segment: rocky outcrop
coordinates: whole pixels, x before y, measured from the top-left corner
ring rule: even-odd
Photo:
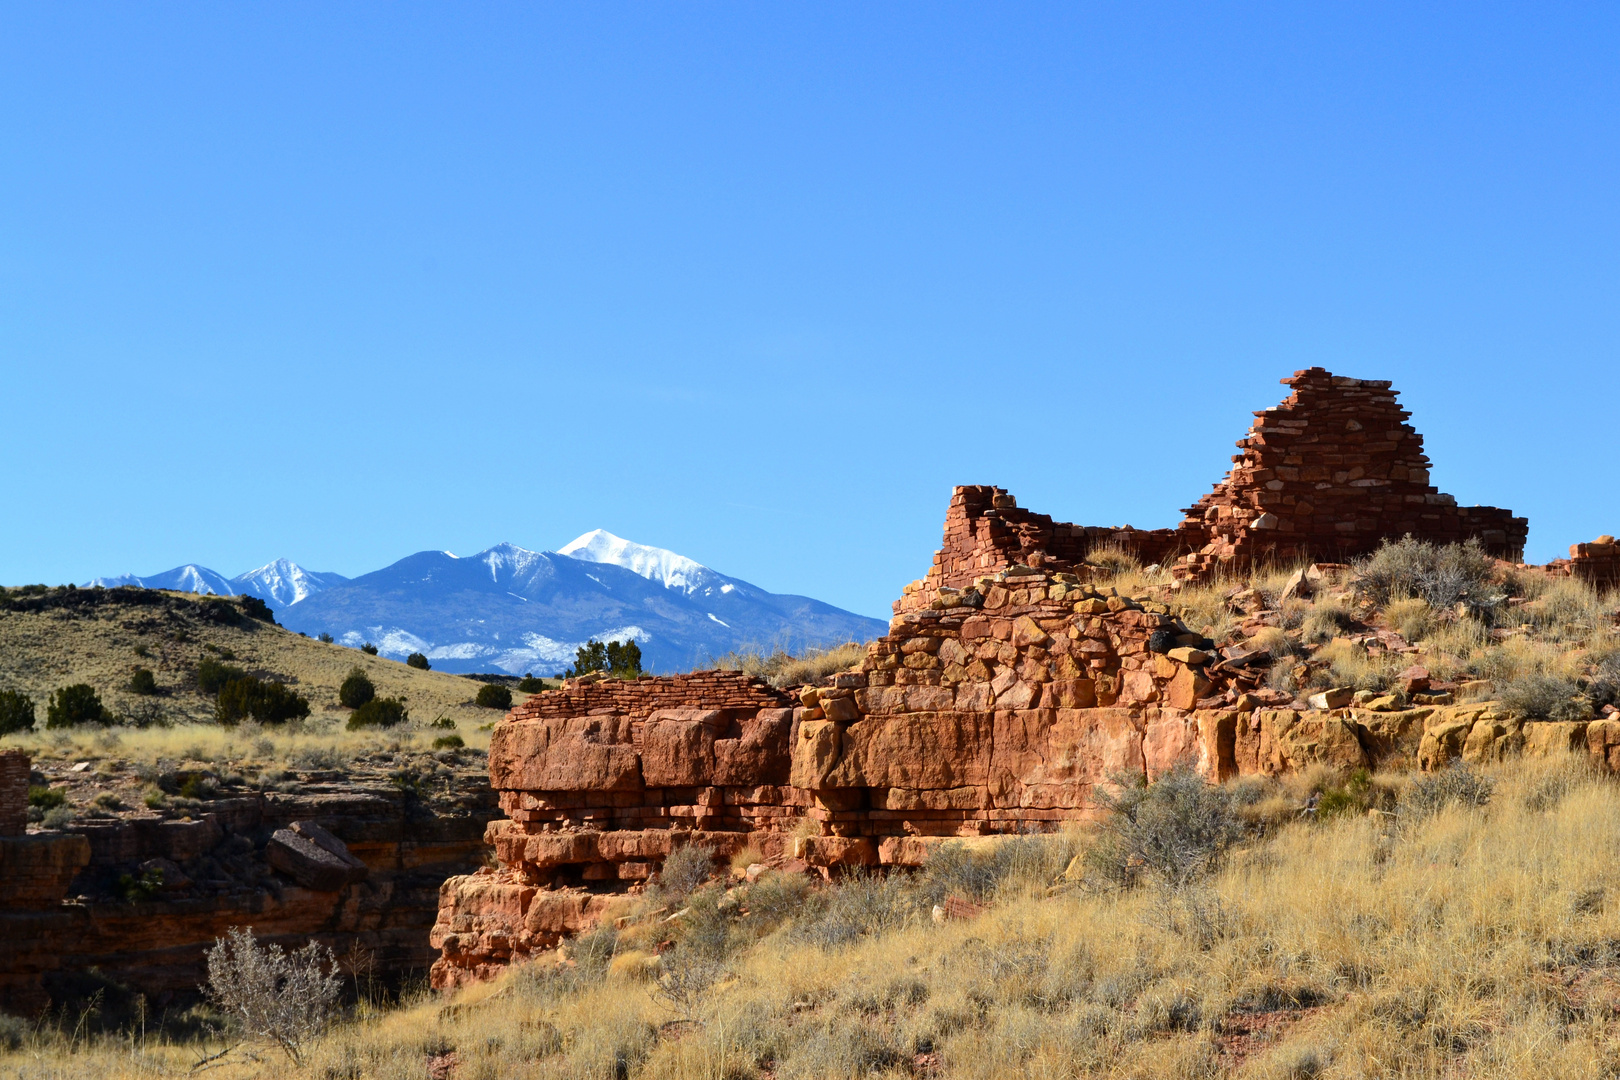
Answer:
[[[497,807],[481,775],[470,771],[457,789],[433,797],[390,783],[311,781],[296,792],[257,792],[214,800],[186,821],[148,812],[74,823],[67,831],[41,831],[0,841],[0,1011],[23,1015],[73,1000],[91,969],[160,1006],[194,994],[205,976],[204,951],[234,926],[250,926],[260,936],[296,948],[312,938],[331,946],[349,973],[389,981],[426,970],[436,955],[428,940],[444,879],[478,867],[485,855],[483,828]]]
[[[1314,709],[1276,708],[1292,697],[1260,687],[1271,657],[1241,648],[1218,648],[1175,619],[1163,602],[1097,587],[1087,556],[1103,545],[1173,569],[1178,583],[1271,559],[1345,559],[1401,534],[1442,541],[1476,538],[1495,555],[1514,555],[1525,541],[1525,521],[1495,508],[1463,508],[1428,484],[1428,462],[1388,383],[1340,378],[1317,367],[1294,373],[1288,400],[1259,414],[1228,477],[1173,530],[1072,526],[1023,509],[1000,487],[957,487],[950,502],[942,544],[926,577],[905,587],[888,630],[858,667],[789,696],[728,671],[627,682],[574,682],[531,699],[499,724],[491,746],[491,780],[507,818],[488,827],[498,866],[445,882],[432,942],[443,951],[433,970],[434,986],[460,986],[577,931],[610,909],[615,894],[639,888],[677,847],[702,844],[718,860],[752,849],[751,858],[835,871],[850,866],[917,865],[951,839],[1044,830],[1097,812],[1099,788],[1125,776],[1155,777],[1188,766],[1215,780],[1324,765],[1436,767],[1455,757],[1482,761],[1529,746],[1597,744],[1620,760],[1620,734],[1607,743],[1607,729],[1536,733],[1484,706],[1393,710],[1395,696],[1352,709],[1349,690]],[[1318,561],[1289,585],[1295,595],[1327,586],[1349,567]]]

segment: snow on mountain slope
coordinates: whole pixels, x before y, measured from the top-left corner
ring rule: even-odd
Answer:
[[[348,579],[338,574],[311,572],[284,557],[231,579],[235,591],[257,596],[279,610],[302,601],[325,588],[345,583]]]
[[[443,551],[423,551],[357,578],[308,571],[284,558],[230,579],[193,563],[150,577],[97,578],[93,583],[257,596],[270,604],[282,626],[311,635],[329,633],[347,645],[374,643],[382,655],[402,660],[411,652],[424,652],[438,670],[456,672],[498,671],[551,674],[569,666],[585,641],[637,640],[649,671],[687,670],[737,649],[789,650],[871,639],[885,632],[886,624],[805,597],[771,593],[664,549],[638,544],[597,529],[556,552],[537,552],[505,542],[465,558]]]
[[[718,584],[724,589],[722,576],[702,564],[668,550],[635,543],[599,529],[584,534],[558,550],[558,554],[585,561],[619,566],[670,589],[679,589],[690,595]]]
[[[98,586],[107,588],[127,586],[227,596],[237,594],[237,588],[221,574],[196,564],[186,564],[161,573],[144,576],[128,574],[112,577],[96,577],[86,584],[88,588]]]

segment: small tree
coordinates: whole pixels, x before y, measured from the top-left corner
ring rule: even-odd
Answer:
[[[311,713],[308,700],[280,683],[249,676],[228,682],[220,691],[216,705],[216,719],[223,725],[233,725],[251,717],[261,723],[278,724],[292,720],[305,718]]]
[[[368,655],[374,656],[378,655],[378,647],[369,641],[363,643],[361,647],[361,651]]]
[[[17,691],[0,690],[0,735],[33,729],[36,719],[35,704],[27,695]]]
[[[251,928],[235,927],[207,953],[208,981],[202,989],[211,1002],[238,1022],[248,1037],[271,1042],[281,1047],[295,1065],[301,1065],[303,1048],[331,1023],[342,982],[331,950],[311,940],[303,949],[289,954],[278,946],[258,943]]]
[[[212,657],[205,657],[198,663],[197,674],[198,691],[208,694],[217,694],[229,682],[247,677],[246,672],[241,668],[226,664]]]
[[[604,672],[617,677],[632,678],[642,673],[640,648],[633,639],[623,644],[616,641],[604,643],[591,638],[587,643],[576,650],[576,665],[563,677],[575,678],[594,672]]]
[[[425,671],[430,670],[430,664],[427,657],[422,652],[413,652],[407,657],[406,664],[411,667]]]
[[[136,667],[132,673],[129,684],[130,691],[138,695],[146,696],[155,695],[158,691],[153,672],[149,669],[142,667]]]
[[[323,643],[330,644],[334,642],[334,638],[330,633],[322,632],[317,636],[317,640]]]
[[[339,688],[339,700],[341,705],[348,708],[360,708],[375,698],[376,694],[375,686],[361,668],[354,667]]]
[[[512,698],[510,689],[504,685],[488,683],[480,687],[475,699],[475,704],[481,707],[497,709],[504,711],[511,708]]]
[[[111,716],[92,687],[81,683],[60,688],[53,694],[47,709],[46,728],[68,728],[92,723],[104,725],[111,722]]]
[[[373,727],[391,727],[408,720],[408,712],[402,700],[391,698],[376,698],[367,702],[352,713],[347,722],[347,730],[357,730]]]
[[[518,683],[517,690],[522,693],[531,694],[540,692],[546,689],[544,681],[527,673]]]

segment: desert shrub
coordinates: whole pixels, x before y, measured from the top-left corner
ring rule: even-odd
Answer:
[[[510,689],[500,684],[487,683],[481,686],[476,695],[475,702],[477,706],[505,711],[511,708],[512,698]]]
[[[289,758],[289,763],[296,769],[307,771],[331,771],[344,769],[348,762],[336,747],[328,746],[303,746],[293,751]]]
[[[1438,545],[1408,536],[1397,542],[1385,542],[1370,556],[1356,564],[1360,576],[1356,586],[1358,593],[1380,605],[1404,597],[1423,598],[1438,619],[1457,612],[1459,605],[1478,618],[1491,616],[1505,603],[1505,591],[1495,584],[1495,565],[1476,538],[1465,543]]]
[[[153,672],[149,669],[142,667],[136,667],[132,673],[129,683],[129,690],[138,695],[148,696],[157,694],[158,689]]]
[[[687,844],[672,851],[666,858],[659,874],[660,884],[665,891],[678,898],[687,896],[704,883],[714,871],[713,850],[703,845]]]
[[[464,747],[465,743],[461,736],[454,734],[437,737],[433,740],[432,747],[435,749],[459,749]]]
[[[408,719],[408,712],[402,700],[391,698],[374,698],[357,709],[350,715],[346,725],[348,730],[357,730],[374,727],[393,727]]]
[[[531,675],[527,674],[518,682],[516,689],[520,692],[530,694],[541,692],[546,689],[544,681]]]
[[[457,730],[457,723],[446,716],[441,716],[428,725],[431,728],[452,731]]]
[[[376,690],[374,685],[362,669],[355,666],[346,677],[339,688],[339,701],[342,706],[354,709],[360,708],[376,697]]]
[[[200,660],[197,670],[197,682],[199,691],[208,694],[217,694],[229,682],[247,677],[247,673],[241,668],[229,665],[212,657],[205,657]]]
[[[1597,664],[1588,687],[1588,692],[1594,705],[1598,707],[1608,704],[1620,704],[1620,652],[1604,656]],[[4,705],[0,703],[0,716],[4,716]],[[0,734],[5,730],[0,724]],[[3,695],[0,695],[0,702],[3,702]]]
[[[1302,635],[1305,642],[1313,644],[1325,643],[1353,628],[1356,623],[1354,616],[1343,604],[1333,601],[1324,601],[1313,606],[1302,623]]]
[[[1496,784],[1493,779],[1478,772],[1459,759],[1455,759],[1446,769],[1419,777],[1410,784],[1401,798],[1399,809],[1402,814],[1416,818],[1428,816],[1450,805],[1483,806],[1489,802]]]
[[[378,655],[378,647],[369,641],[363,643],[360,648],[362,652],[368,655],[374,656]]]
[[[1358,690],[1382,691],[1391,687],[1396,672],[1408,662],[1395,654],[1386,653],[1375,656],[1364,647],[1347,640],[1331,641],[1317,652],[1316,659],[1328,662],[1327,666],[1315,674],[1318,685],[1348,687]]]
[[[0,1014],[0,1052],[15,1052],[21,1049],[27,1040],[30,1033],[30,1026],[26,1021],[8,1014]]]
[[[866,937],[876,936],[899,929],[924,916],[920,898],[903,876],[874,874],[855,868],[846,874],[836,889],[822,891],[801,913],[791,930],[794,937],[828,950],[836,949]]]
[[[42,825],[47,829],[63,829],[75,822],[78,816],[69,806],[58,806],[45,812],[42,819]]]
[[[207,953],[208,981],[203,990],[213,1004],[239,1024],[246,1036],[277,1044],[296,1065],[301,1065],[303,1048],[330,1025],[342,983],[332,951],[313,941],[292,954],[268,943],[260,945],[249,928],[233,928]]]
[[[48,810],[64,805],[66,801],[66,793],[65,789],[42,786],[30,786],[28,790],[28,805],[43,810]]]
[[[1573,680],[1550,674],[1527,674],[1508,682],[1500,693],[1500,700],[1513,714],[1527,719],[1561,721],[1590,719],[1592,712],[1592,703]]]
[[[34,703],[27,695],[17,691],[0,690],[0,735],[33,729],[36,719]]]
[[[1534,599],[1517,609],[1517,618],[1529,624],[1533,631],[1543,638],[1555,641],[1584,641],[1601,629],[1607,629],[1612,623],[1613,603],[1591,585],[1572,577],[1547,584]]]
[[[46,728],[66,728],[89,724],[109,724],[112,718],[93,688],[86,684],[80,683],[60,688],[53,694],[47,709]]]
[[[418,652],[413,652],[407,657],[406,662],[407,666],[426,671],[430,669],[430,664],[425,654]]]
[[[1233,805],[1231,792],[1221,786],[1209,784],[1188,768],[1180,767],[1148,786],[1141,777],[1116,777],[1117,792],[1097,788],[1104,812],[1099,839],[1085,854],[1085,865],[1105,883],[1130,885],[1145,873],[1173,889],[1181,889],[1215,868],[1226,852],[1244,833],[1243,824]]]
[[[321,643],[330,644],[334,643],[334,636],[327,632],[322,632],[317,635],[317,640],[321,642]]]
[[[979,851],[960,843],[945,844],[930,856],[916,880],[919,901],[926,906],[941,903],[948,895],[958,895],[976,902],[992,901],[999,891],[1012,885],[1047,885],[1062,872],[1080,848],[1074,838],[1060,834],[1009,837]]]
[[[279,682],[263,680],[251,676],[230,681],[220,690],[216,704],[216,719],[221,724],[234,725],[250,718],[264,724],[278,724],[310,716],[309,701]]]

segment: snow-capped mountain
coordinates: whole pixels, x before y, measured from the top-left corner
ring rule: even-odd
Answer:
[[[465,558],[443,551],[423,551],[353,580],[334,574],[309,572],[284,558],[231,579],[192,565],[147,578],[96,579],[91,584],[153,587],[256,595],[271,605],[280,624],[312,636],[327,632],[346,645],[375,644],[383,655],[400,659],[423,651],[437,670],[553,674],[569,666],[586,640],[637,640],[648,670],[685,670],[738,648],[799,650],[851,640],[864,641],[886,632],[886,624],[801,596],[774,594],[667,550],[638,544],[596,529],[554,552],[539,552],[504,543]]]
[[[161,573],[145,576],[127,574],[114,577],[97,577],[88,582],[88,586],[112,587],[127,586],[227,596],[240,592],[231,581],[215,571],[195,564],[186,564]]]
[[[680,589],[690,596],[706,589],[724,588],[725,579],[704,565],[668,550],[634,543],[599,529],[586,533],[559,549],[556,553],[585,561],[619,566],[671,589]]]
[[[291,606],[326,588],[345,583],[350,579],[334,573],[309,571],[287,559],[282,558],[231,579],[232,592],[257,596],[277,608]]]

